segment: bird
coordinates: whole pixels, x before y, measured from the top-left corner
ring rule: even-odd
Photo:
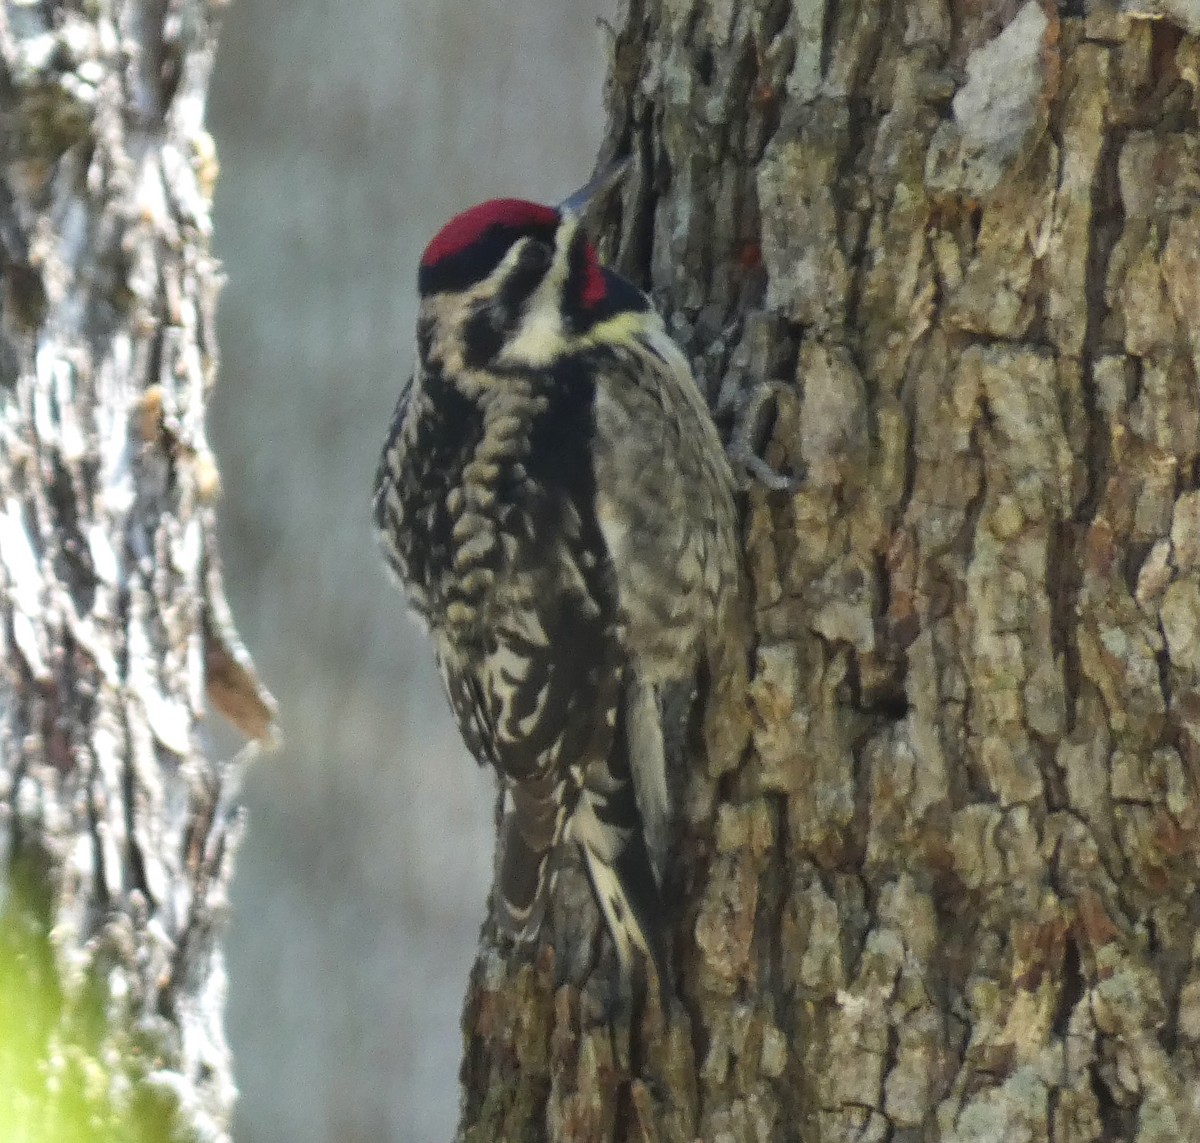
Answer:
[[[419,260],[416,363],[392,416],[374,485],[373,519],[386,561],[428,634],[453,714],[470,754],[497,773],[503,800],[493,901],[502,929],[520,944],[536,941],[555,884],[561,846],[578,846],[626,986],[657,976],[660,989],[671,979],[671,936],[661,888],[672,812],[664,757],[663,689],[692,681],[737,607],[742,590],[734,480],[722,441],[691,369],[646,293],[599,258],[584,219],[623,180],[626,164],[613,164],[556,207],[511,197],[490,200],[456,214],[432,237]]]

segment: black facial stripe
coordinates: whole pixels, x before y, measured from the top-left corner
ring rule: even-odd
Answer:
[[[482,301],[463,327],[464,363],[471,368],[483,368],[500,352],[505,341],[519,326],[527,301],[544,279],[552,264],[554,249],[535,239],[523,243],[515,265],[504,276],[495,297]]]
[[[504,279],[499,290],[497,300],[500,306],[516,313],[542,282],[550,268],[553,258],[553,247],[533,238],[522,247],[516,264]]]
[[[490,227],[471,245],[430,265],[421,265],[418,272],[418,288],[421,296],[465,290],[487,277],[499,264],[513,244],[521,238],[527,236],[552,244],[554,235],[554,226],[517,228],[497,224]]]
[[[505,322],[503,312],[485,303],[463,324],[463,363],[470,368],[482,368],[502,349],[506,335],[506,327],[509,323]]]

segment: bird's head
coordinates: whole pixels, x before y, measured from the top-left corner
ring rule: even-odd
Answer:
[[[458,353],[467,369],[489,366],[543,366],[602,334],[605,326],[623,315],[649,313],[649,302],[637,288],[601,263],[583,224],[584,211],[616,182],[611,169],[557,207],[516,199],[494,199],[457,214],[434,236],[421,257],[418,278],[420,296],[419,341],[422,358],[443,358],[443,364],[456,365],[445,357]]]

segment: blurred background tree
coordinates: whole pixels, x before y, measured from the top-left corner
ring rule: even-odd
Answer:
[[[234,1122],[239,1143],[305,1143],[446,1140],[457,1117],[461,1004],[492,874],[492,779],[471,764],[451,724],[426,644],[385,575],[369,525],[369,490],[388,419],[413,357],[416,263],[425,242],[451,213],[486,197],[509,195],[554,201],[584,181],[594,162],[603,124],[601,95],[607,52],[598,17],[612,14],[609,0],[447,0],[433,4],[370,0],[340,5],[277,0],[236,0],[225,13],[208,114],[222,166],[216,197],[214,244],[227,276],[218,316],[223,371],[209,419],[225,490],[220,516],[230,595],[246,639],[280,703],[285,750],[250,772],[243,787],[251,824],[240,851],[233,897],[228,1025],[241,1093]]]
[[[224,1138],[235,1091],[224,1029],[225,977],[223,946],[240,765],[210,743],[208,711],[221,710],[252,739],[272,738],[270,699],[259,690],[230,620],[216,550],[217,469],[206,436],[206,405],[216,379],[216,269],[209,247],[216,162],[203,115],[215,42],[214,9],[200,0],[98,0],[88,4],[12,4],[0,9],[0,1124],[5,1138]]]

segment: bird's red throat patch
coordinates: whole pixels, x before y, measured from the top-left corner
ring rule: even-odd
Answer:
[[[580,296],[584,307],[590,309],[597,307],[604,301],[607,294],[607,283],[594,247],[591,242],[587,240],[585,250],[586,263],[583,284]]]

